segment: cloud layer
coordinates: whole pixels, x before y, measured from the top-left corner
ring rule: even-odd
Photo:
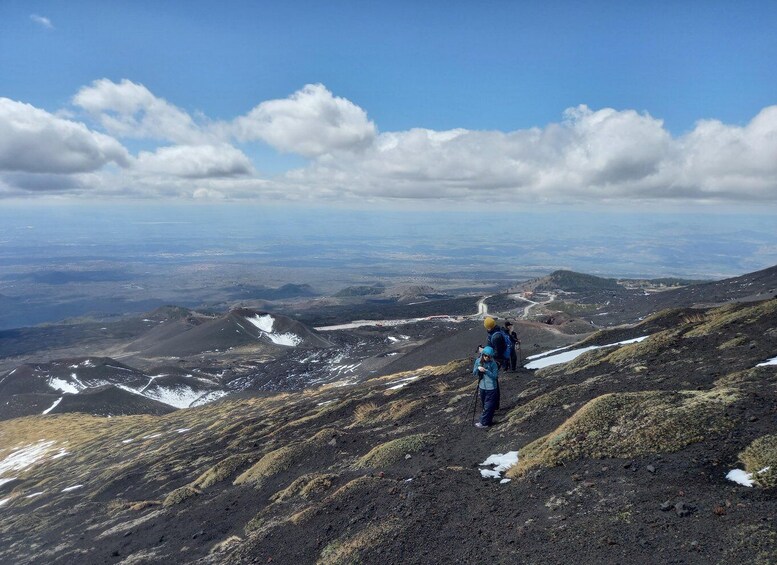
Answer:
[[[77,91],[71,107],[54,114],[18,101],[0,98],[0,196],[30,195],[51,192],[137,197],[293,199],[442,199],[469,201],[499,193],[501,201],[540,203],[682,200],[712,202],[777,201],[777,105],[764,108],[744,127],[703,119],[687,134],[673,138],[660,119],[633,110],[593,109],[583,105],[565,110],[559,122],[540,128],[511,131],[435,130],[379,131],[363,109],[320,84],[308,85],[284,99],[263,101],[246,114],[224,122],[193,116],[133,81],[100,79]],[[248,155],[257,143],[307,158],[307,165],[272,178],[263,178]],[[122,143],[146,144],[133,155]]]

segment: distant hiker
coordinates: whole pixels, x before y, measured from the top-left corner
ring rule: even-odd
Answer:
[[[520,341],[515,331],[513,331],[513,324],[509,321],[505,321],[505,330],[508,334],[512,342],[512,346],[510,350],[510,367],[511,371],[515,371],[517,369],[518,361],[517,350],[520,345]]]
[[[497,325],[495,320],[491,317],[486,317],[484,321],[484,326],[488,333],[488,345],[495,350],[494,359],[500,368],[508,369],[510,362],[510,351],[512,348],[512,342],[510,336],[504,329]]]
[[[474,426],[478,428],[486,428],[492,425],[493,421],[493,415],[499,404],[498,366],[494,359],[495,350],[490,346],[486,346],[483,350],[480,356],[476,359],[473,369],[473,375],[477,377],[479,381],[478,387],[483,409],[480,419]]]

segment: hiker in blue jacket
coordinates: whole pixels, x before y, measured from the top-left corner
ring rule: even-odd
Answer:
[[[475,361],[473,369],[473,375],[479,378],[479,383],[478,387],[483,408],[482,414],[479,422],[474,425],[479,428],[487,428],[493,424],[493,415],[499,404],[498,366],[494,359],[495,351],[491,346],[486,346],[480,355]]]

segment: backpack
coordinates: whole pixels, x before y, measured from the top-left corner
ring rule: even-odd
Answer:
[[[511,352],[514,346],[513,342],[509,334],[501,327],[497,327],[493,333],[489,335],[489,343],[498,353],[500,348],[496,347],[492,339],[499,334],[502,338],[505,345],[503,353],[503,358],[509,359],[511,355]]]

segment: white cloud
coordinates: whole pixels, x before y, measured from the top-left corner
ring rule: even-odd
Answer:
[[[595,111],[583,106],[566,110],[563,121],[540,128],[508,132],[457,130],[442,132],[418,129],[380,134],[369,148],[358,154],[339,154],[320,158],[306,168],[290,172],[286,179],[299,186],[317,186],[321,192],[393,198],[474,198],[500,190],[500,200],[543,202],[685,199],[777,200],[777,106],[764,109],[745,127],[731,126],[716,122],[701,122],[688,135],[675,139],[664,128],[661,120],[631,110],[619,111],[608,108]]]
[[[144,151],[140,152],[136,164],[136,169],[143,174],[152,174],[171,175],[188,178],[230,177],[249,174],[253,172],[253,167],[249,159],[239,150],[229,145],[220,145],[176,146],[158,148],[154,153]]]
[[[73,99],[73,103],[86,111],[98,120],[107,132],[118,137],[161,140],[184,144],[193,144],[206,143],[214,139],[193,121],[189,114],[161,98],[155,96],[144,86],[125,79],[118,84],[107,79],[101,79],[93,82],[90,86],[81,88]]]
[[[0,97],[0,171],[15,171],[33,173],[73,173],[93,171],[112,161],[126,167],[129,157],[127,151],[118,141],[106,135],[91,131],[83,124],[58,117],[30,105]]]
[[[200,115],[196,120],[185,111],[157,96],[144,86],[125,79],[118,83],[102,78],[79,90],[72,102],[114,137],[92,131],[61,110],[58,116],[22,103],[0,98],[0,190],[4,195],[53,191],[139,197],[328,200],[376,198],[469,201],[498,194],[499,201],[517,203],[635,202],[639,201],[774,202],[777,196],[777,106],[765,107],[745,126],[725,124],[716,120],[700,120],[691,132],[674,138],[659,119],[633,110],[595,109],[582,105],[565,110],[560,121],[546,126],[508,132],[455,129],[440,131],[419,128],[379,133],[363,109],[346,99],[335,96],[321,84],[308,85],[286,98],[261,102],[247,114],[221,123]],[[307,165],[270,180],[260,178],[250,158],[235,144],[258,141],[309,158]],[[145,148],[133,159],[116,138],[144,139]],[[111,167],[113,161],[126,169]]]
[[[30,19],[37,24],[47,29],[53,29],[54,27],[49,18],[34,14],[30,15]]]
[[[346,99],[335,96],[321,84],[310,84],[285,99],[279,99],[262,102],[246,115],[235,120],[234,127],[237,138],[244,141],[261,140],[282,151],[297,153],[304,156],[313,157],[338,151],[349,151],[363,149],[372,143],[376,134],[375,124],[368,120],[365,111]]]

